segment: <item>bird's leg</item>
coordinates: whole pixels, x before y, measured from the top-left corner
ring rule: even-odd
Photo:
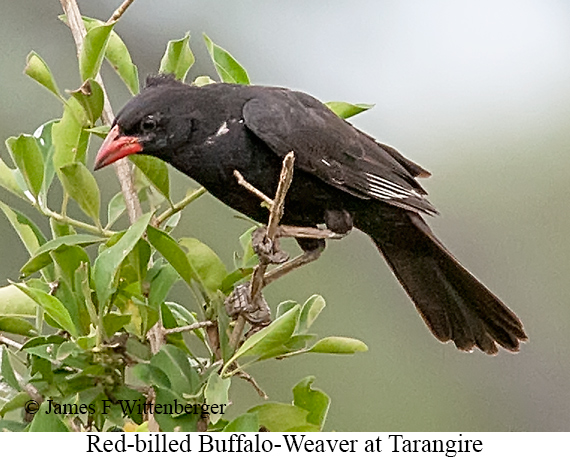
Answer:
[[[241,315],[251,324],[255,327],[264,327],[270,323],[270,309],[262,294],[257,294],[252,302],[251,296],[251,283],[248,282],[235,287],[231,295],[225,300],[225,307],[226,311],[231,318],[236,318]]]
[[[262,263],[269,264],[280,264],[286,262],[290,256],[286,252],[281,250],[277,235],[273,241],[267,235],[267,227],[263,226],[255,230],[252,235],[252,246],[254,251]]]
[[[351,230],[353,226],[352,218],[349,212],[345,210],[326,210],[324,217],[327,229],[322,229],[311,227],[279,226],[276,235],[276,240],[279,237],[295,237],[304,252],[303,254],[265,274],[264,279],[264,286],[272,282],[294,270],[318,259],[325,248],[325,239],[340,239],[347,235]]]
[[[264,279],[264,286],[265,286],[296,269],[318,259],[324,250],[326,245],[324,239],[303,239],[303,241],[311,241],[315,247],[309,250],[305,250],[302,254],[296,257],[289,262],[285,263],[265,274]]]

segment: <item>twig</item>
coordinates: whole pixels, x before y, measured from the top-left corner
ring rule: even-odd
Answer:
[[[163,334],[166,335],[176,333],[188,332],[196,330],[201,328],[208,327],[215,324],[211,321],[205,321],[199,322],[185,326],[173,328],[164,329]]]
[[[271,244],[274,245],[278,224],[283,214],[285,197],[291,183],[293,175],[294,156],[294,152],[289,152],[283,161],[283,164],[275,197],[272,204],[267,227],[267,237]],[[256,298],[260,295],[264,282],[264,276],[269,263],[265,261],[260,261],[259,265],[255,268],[251,283],[251,300],[255,303]]]
[[[50,217],[59,222],[66,224],[71,225],[88,232],[98,235],[109,237],[117,232],[97,227],[89,224],[58,213],[53,211],[46,207],[42,208],[38,205],[37,207],[40,212],[46,216]]]
[[[114,163],[113,165],[118,178],[125,202],[129,219],[133,224],[142,214],[142,210],[133,182],[131,168],[127,160],[123,159]],[[81,51],[86,32],[76,0],[59,0],[66,15],[68,24],[71,30],[76,45],[78,56]],[[100,85],[103,91],[104,97],[104,107],[102,117],[104,124],[111,125],[114,119],[114,115],[102,80],[99,74],[94,78]],[[117,20],[134,0],[129,1],[125,1],[113,15],[110,20],[117,14]]]
[[[135,0],[125,0],[114,12],[107,22],[107,24],[109,24],[116,21],[123,15],[126,10],[134,1]]]
[[[253,186],[248,182],[245,179],[242,174],[238,171],[234,169],[234,175],[238,182],[238,184],[242,186],[252,193],[260,198],[264,202],[268,204],[271,209],[273,207],[274,201]]]
[[[240,339],[245,327],[246,319],[243,314],[239,314],[237,318],[232,332],[230,336],[228,344],[232,348],[236,349],[238,345]]]
[[[274,246],[277,233],[278,224],[283,214],[285,197],[292,181],[294,160],[294,152],[290,151],[284,158],[278,186],[274,200],[268,197],[249,183],[245,179],[236,169],[234,175],[238,181],[238,183],[270,205],[270,213],[267,228],[266,236],[271,246]],[[265,273],[269,264],[269,260],[260,258],[259,264],[255,267],[250,284],[250,302],[255,306],[261,298],[261,292],[264,286],[264,279]],[[236,349],[246,324],[246,320],[245,315],[241,314],[237,317],[235,325],[229,340],[230,346]]]
[[[188,195],[180,201],[171,207],[166,210],[155,219],[154,224],[157,228],[159,226],[169,218],[183,209],[188,205],[205,193],[207,192],[205,188],[201,187]]]
[[[16,350],[20,350],[21,349],[23,345],[2,335],[0,335],[0,344],[6,344],[4,345],[10,346],[16,349]]]
[[[256,381],[252,376],[245,372],[241,371],[235,375],[243,379],[251,384],[256,392],[265,400],[269,399],[269,398]]]

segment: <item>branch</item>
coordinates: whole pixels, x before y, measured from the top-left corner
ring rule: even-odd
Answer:
[[[116,9],[112,16],[111,16],[107,22],[107,24],[109,24],[116,21],[123,15],[126,10],[134,1],[135,0],[125,0],[120,6],[120,7]]]
[[[188,205],[205,193],[206,193],[206,189],[202,187],[191,193],[158,216],[156,218],[153,225],[158,227],[170,217],[184,209]]]
[[[278,186],[275,197],[272,203],[267,228],[267,237],[272,246],[275,244],[275,239],[277,232],[277,226],[283,214],[285,197],[291,183],[293,175],[294,156],[294,152],[289,152],[284,159]],[[264,283],[264,275],[270,263],[266,260],[260,259],[259,265],[255,268],[251,283],[251,298],[254,303],[261,293]]]
[[[142,214],[142,210],[133,182],[131,168],[128,161],[125,158],[114,163],[113,165],[118,178],[124,198],[129,219],[133,224]],[[68,24],[71,30],[76,46],[78,55],[80,54],[86,33],[86,30],[76,0],[59,0],[66,15]],[[111,125],[114,119],[114,115],[102,80],[100,75],[98,74],[95,79],[100,85],[103,91],[104,97],[104,107],[102,115],[103,122],[108,125]],[[121,16],[134,0],[127,0],[118,8],[108,21],[108,23],[115,21]]]
[[[180,327],[164,329],[162,334],[166,335],[176,333],[188,332],[196,330],[201,328],[208,327],[215,324],[211,321],[205,321],[201,322],[198,322],[184,326]]]
[[[270,205],[270,213],[268,222],[266,236],[268,242],[273,248],[278,230],[278,224],[283,214],[285,197],[292,181],[294,160],[294,151],[288,153],[284,159],[275,198],[272,200],[245,180],[243,176],[235,169],[234,175],[238,181],[238,183]],[[262,299],[261,292],[265,284],[264,278],[267,269],[270,263],[268,258],[260,257],[259,264],[255,267],[250,285],[250,301],[255,307]],[[237,318],[237,319],[229,341],[231,347],[236,349],[246,324],[246,319],[242,313]]]

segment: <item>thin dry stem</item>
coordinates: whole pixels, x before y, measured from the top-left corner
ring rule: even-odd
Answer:
[[[235,169],[234,174],[239,184],[270,205],[270,213],[267,228],[267,236],[271,245],[274,245],[279,222],[283,214],[285,197],[292,181],[294,161],[294,152],[290,151],[284,158],[278,186],[275,196],[273,200],[268,197],[245,180],[245,178]],[[250,286],[250,297],[251,303],[257,303],[264,285],[264,277],[269,264],[267,260],[261,259],[259,263],[254,270]],[[232,347],[236,348],[243,332],[246,322],[244,315],[239,315],[231,335],[229,343]]]
[[[163,334],[165,335],[177,333],[188,332],[196,330],[201,328],[208,327],[215,324],[211,321],[202,321],[204,322],[199,322],[185,326],[173,328],[165,329],[163,330]]]

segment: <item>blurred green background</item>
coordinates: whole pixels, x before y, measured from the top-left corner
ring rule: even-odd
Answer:
[[[376,108],[353,119],[357,127],[393,146],[434,173],[432,178],[423,182],[442,215],[428,222],[455,255],[520,316],[531,339],[517,355],[502,351],[497,357],[463,353],[434,339],[367,236],[356,232],[341,242],[331,242],[321,260],[269,287],[265,294],[272,307],[289,298],[302,301],[315,292],[325,296],[328,306],[317,323],[317,334],[354,336],[368,343],[369,352],[350,357],[314,356],[262,364],[252,373],[274,401],[290,401],[290,388],[305,375],[316,374],[316,384],[333,398],[326,429],[357,431],[391,430],[428,431],[570,431],[570,254],[570,153],[570,3],[557,0],[450,1],[365,0],[320,2],[264,0],[237,1],[136,0],[116,29],[126,42],[142,76],[156,71],[167,41],[191,32],[197,63],[189,75],[214,74],[201,39],[202,31],[235,55],[257,84],[280,85],[302,90],[324,100],[375,103]],[[22,73],[26,55],[34,49],[53,69],[60,87],[74,89],[80,84],[71,34],[57,18],[61,11],[58,0],[0,0],[0,139],[30,131],[61,113],[58,101]],[[196,236],[214,248],[229,265],[239,236],[249,225],[208,195],[186,210],[176,235]],[[5,218],[0,217],[0,286],[17,279],[20,266],[27,260],[25,250]],[[120,0],[80,1],[83,14],[107,19]],[[248,384],[234,382],[234,414],[259,400]],[[111,70],[103,73],[116,111],[129,97]],[[98,173],[108,198],[119,188],[111,169]],[[180,197],[190,182],[173,171]],[[176,290],[179,302],[192,303],[183,285]],[[18,205],[6,192],[0,191],[0,199]],[[35,212],[19,206],[38,221]],[[98,144],[92,144],[91,164]],[[3,144],[0,154],[8,160]]]

